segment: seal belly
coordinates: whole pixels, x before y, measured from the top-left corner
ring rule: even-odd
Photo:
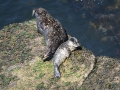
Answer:
[[[69,57],[69,53],[70,54],[67,50],[66,48],[61,48],[63,49],[59,48],[58,48],[54,55],[53,59],[54,65],[54,77],[60,77],[60,73],[59,68],[60,64],[64,62],[67,57]],[[62,46],[61,44],[60,48]]]
[[[56,51],[57,54],[55,54],[53,59],[54,63],[55,63],[59,66],[62,62],[64,62],[67,57],[69,57],[69,54],[65,48],[63,49],[61,49],[58,54]]]

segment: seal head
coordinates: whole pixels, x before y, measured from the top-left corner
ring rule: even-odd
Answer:
[[[47,49],[47,50],[43,56],[44,60],[45,59],[50,56],[54,54],[56,50],[59,46],[59,45],[68,40],[68,37],[66,32],[65,29],[64,29],[59,21],[51,16],[44,8],[37,8],[39,9],[34,9],[32,15],[34,15],[35,13],[37,25],[38,30],[37,31],[43,35],[44,35],[46,43]]]
[[[66,58],[69,57],[69,56],[71,52],[72,51],[76,49],[76,48],[80,46],[78,40],[74,37],[72,37],[65,42],[60,45],[56,51],[53,57],[54,69],[54,77],[60,77],[60,73],[59,68],[60,64],[65,61]]]

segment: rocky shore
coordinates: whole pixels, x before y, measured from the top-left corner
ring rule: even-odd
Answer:
[[[32,19],[32,20],[21,23],[16,23],[6,26],[1,30],[0,31],[0,90],[120,90],[120,60],[116,59],[117,58],[112,58],[105,56],[101,56],[97,57],[89,50],[88,50],[82,46],[80,50],[73,51],[69,58],[67,58],[65,62],[60,66],[61,78],[54,78],[53,71],[54,69],[52,60],[44,62],[43,61],[41,57],[41,56],[45,51],[46,50],[45,43],[44,39],[42,35],[37,33],[37,31],[35,19]]]

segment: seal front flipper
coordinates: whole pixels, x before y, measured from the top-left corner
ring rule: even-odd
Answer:
[[[58,68],[59,68],[57,64],[55,64],[54,67],[54,76],[55,78],[59,78],[60,77],[60,73]]]
[[[49,48],[48,48],[45,53],[44,53],[42,57],[45,62],[48,58],[51,59],[52,57],[51,49]]]
[[[40,29],[37,29],[37,33],[43,34],[38,30]]]

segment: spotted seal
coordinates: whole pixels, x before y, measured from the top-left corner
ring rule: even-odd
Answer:
[[[71,52],[72,51],[76,49],[76,48],[80,46],[77,39],[74,37],[72,37],[65,42],[60,45],[56,51],[53,57],[54,69],[54,77],[60,77],[59,67],[62,62],[64,62],[67,57],[69,57],[69,56]]]
[[[66,32],[65,29],[64,29],[59,21],[51,16],[47,11],[47,10],[43,8],[39,8],[37,9],[33,9],[33,11],[32,15],[34,15],[35,13],[37,25],[38,31],[38,33],[40,33],[44,35],[47,48],[47,49],[43,56],[44,59],[48,58],[50,55],[54,54],[59,45],[68,40],[68,37]]]

